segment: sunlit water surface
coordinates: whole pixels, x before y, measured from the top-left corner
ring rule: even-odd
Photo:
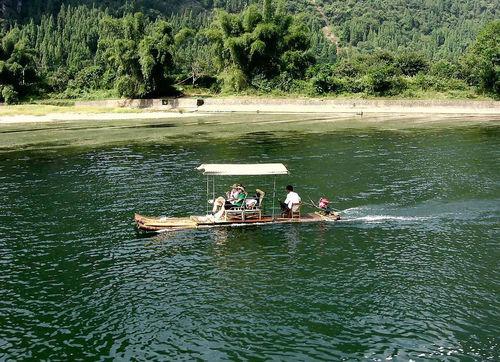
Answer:
[[[498,125],[469,128],[401,131],[345,131],[324,135],[290,135],[254,134],[240,139],[188,145],[126,146],[106,149],[4,153],[0,157],[0,360],[47,359],[53,360],[160,359],[279,359],[416,360],[432,358],[455,360],[499,360],[499,295],[499,164],[500,136]],[[196,230],[164,234],[146,239],[135,234],[131,221],[134,212],[157,215],[203,214],[206,209],[206,181],[193,169],[203,162],[286,162],[292,176],[278,178],[279,193],[288,182],[294,184],[305,201],[325,195],[334,200],[334,207],[343,210],[343,220],[335,224],[311,224]],[[237,180],[270,192],[272,180],[260,178],[223,178],[218,181],[218,193]]]

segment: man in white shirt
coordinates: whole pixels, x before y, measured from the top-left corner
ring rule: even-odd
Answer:
[[[287,185],[286,188],[287,192],[287,196],[284,202],[280,202],[281,208],[284,214],[289,214],[292,209],[294,204],[298,204],[302,201],[300,197],[297,193],[292,190],[294,190],[292,185]]]

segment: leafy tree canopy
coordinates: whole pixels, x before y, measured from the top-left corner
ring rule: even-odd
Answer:
[[[233,92],[244,91],[298,93],[304,94],[349,93],[390,96],[402,94],[410,96],[421,91],[450,92],[469,92],[468,96],[481,92],[499,97],[499,20],[492,21],[480,32],[480,27],[490,19],[498,18],[498,9],[491,0],[431,1],[368,0],[363,2],[351,0],[298,0],[293,2],[282,0],[209,0],[192,2],[185,0],[105,0],[101,1],[83,0],[3,0],[0,12],[0,101],[14,102],[27,97],[49,94],[62,97],[83,97],[101,90],[125,97],[147,97],[167,95],[177,91],[173,87],[186,84]]]

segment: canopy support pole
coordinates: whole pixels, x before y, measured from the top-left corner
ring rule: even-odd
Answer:
[[[212,179],[212,199],[215,203],[215,176],[213,176]]]
[[[207,176],[207,181],[206,198],[207,199],[206,206],[206,215],[210,214],[209,213],[209,205],[208,201],[209,195],[209,176]]]
[[[272,220],[275,220],[275,206],[276,188],[276,176],[274,177],[273,186],[273,195],[272,212]]]

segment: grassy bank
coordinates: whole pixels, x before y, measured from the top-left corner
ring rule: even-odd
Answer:
[[[76,106],[73,104],[64,105],[46,104],[23,104],[21,105],[6,105],[0,107],[0,116],[23,116],[27,115],[32,116],[40,116],[55,113],[83,113],[88,114],[111,113],[137,113],[143,111],[139,109],[129,108],[107,107]]]

